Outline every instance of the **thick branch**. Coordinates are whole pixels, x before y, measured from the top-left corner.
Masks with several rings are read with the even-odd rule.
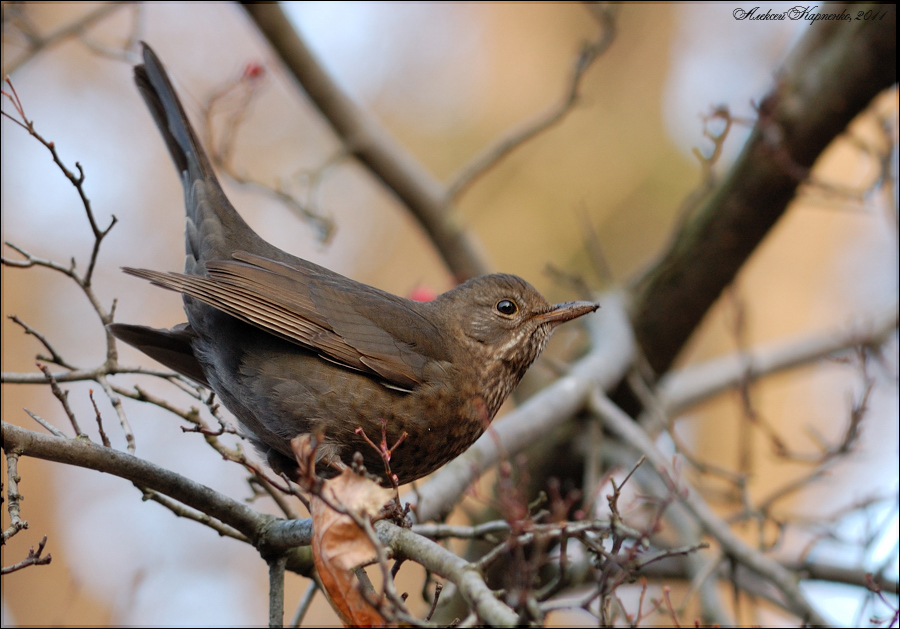
[[[898,327],[898,305],[896,304],[873,316],[870,320],[857,322],[842,329],[812,334],[788,341],[757,348],[743,354],[731,354],[669,373],[659,383],[659,397],[664,411],[669,415],[674,415],[699,402],[749,380],[806,364],[864,345],[879,344]]]
[[[2,421],[3,449],[24,455],[104,472],[129,480],[139,486],[155,490],[233,527],[255,542],[261,537],[264,528],[274,520],[273,516],[264,515],[205,486],[147,461],[119,451],[94,444],[83,439],[69,439],[39,434]]]
[[[758,121],[741,155],[727,177],[684,226],[661,261],[636,284],[633,317],[636,338],[652,368],[660,375],[666,371],[711,305],[784,212],[819,155],[880,92],[896,83],[896,5],[878,5],[874,10],[888,12],[882,21],[816,22],[809,30],[797,53],[783,71],[776,89],[761,102]],[[841,12],[842,6],[825,5],[821,12]],[[855,5],[847,12],[867,11],[869,5]]]
[[[375,526],[381,541],[392,548],[396,555],[413,558],[430,572],[444,577],[454,582],[467,601],[477,613],[480,619],[492,626],[515,626],[519,624],[518,615],[509,607],[497,599],[485,582],[483,575],[468,562],[439,545],[406,529],[402,529],[386,521],[381,521]]]

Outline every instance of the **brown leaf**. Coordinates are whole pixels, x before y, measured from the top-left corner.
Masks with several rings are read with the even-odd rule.
[[[333,607],[346,626],[385,626],[389,623],[363,596],[354,569],[370,561],[377,555],[371,542],[364,532],[349,515],[336,511],[321,498],[314,495],[311,501],[311,513],[313,521],[313,533],[312,548],[315,565],[322,585]],[[330,503],[343,508],[364,518],[368,518],[378,514],[384,504],[393,497],[393,492],[347,469],[341,475],[324,483],[322,494]]]

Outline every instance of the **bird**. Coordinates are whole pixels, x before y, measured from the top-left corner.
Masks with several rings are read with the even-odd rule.
[[[512,274],[491,274],[471,279],[427,302],[413,301],[351,279],[278,249],[255,233],[227,199],[163,65],[149,45],[142,43],[143,63],[134,67],[134,80],[164,140],[183,184],[186,212],[184,272],[178,273],[124,267],[125,272],[182,295],[187,322],[166,330],[125,323],[109,324],[110,333],[176,372],[212,390],[237,419],[244,432],[275,472],[297,479],[300,469],[290,441],[301,434],[316,437],[315,471],[326,479],[357,458],[384,483],[405,484],[431,473],[463,452],[486,430],[501,405],[543,349],[555,326],[596,311],[600,304],[582,300],[551,305],[531,284]],[[380,441],[393,446],[387,467],[383,448],[372,447]]]

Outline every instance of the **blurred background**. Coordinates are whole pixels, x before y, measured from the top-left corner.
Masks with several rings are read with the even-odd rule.
[[[184,320],[180,298],[120,272],[121,265],[177,271],[183,263],[183,195],[168,155],[131,79],[134,59],[108,55],[135,31],[157,50],[196,125],[211,94],[238,80],[250,63],[266,69],[235,138],[234,171],[305,198],[336,226],[330,238],[260,191],[221,178],[231,200],[255,231],[280,248],[401,296],[423,287],[441,293],[454,281],[418,225],[385,188],[353,160],[337,160],[341,144],[292,79],[281,68],[241,8],[230,3],[154,4],[120,7],[79,37],[67,38],[26,60],[20,19],[47,35],[98,9],[98,3],[4,5],[2,63],[38,132],[53,143],[70,169],[79,161],[98,223],[118,219],[100,254],[94,289],[107,307],[117,298],[116,320],[166,328]],[[683,199],[702,181],[694,147],[709,152],[702,116],[721,104],[747,120],[774,81],[777,69],[809,23],[735,21],[730,4],[627,4],[618,8],[615,42],[584,77],[581,100],[561,123],[517,150],[468,190],[457,205],[458,219],[474,232],[494,270],[522,275],[554,302],[580,297],[546,270],[548,265],[580,276],[594,289],[611,287],[590,265],[584,239],[595,231],[615,283],[626,283],[655,259],[672,231]],[[598,23],[581,4],[311,2],[285,5],[295,24],[338,83],[441,180],[448,180],[486,145],[560,101],[582,43],[597,38]],[[24,514],[31,526],[3,548],[3,565],[15,563],[46,534],[53,563],[3,577],[3,624],[259,625],[266,617],[266,567],[253,550],[149,503],[127,481],[24,457],[19,462]],[[895,190],[853,195],[806,194],[798,198],[694,336],[678,365],[871,318],[898,300],[898,235]],[[800,513],[834,523],[833,543],[815,547],[835,561],[874,568],[886,562],[897,579],[898,347],[895,333],[875,370],[866,423],[854,453],[804,490],[779,503],[785,518]],[[93,240],[77,195],[36,140],[6,119],[2,121],[2,238],[41,257],[87,265]],[[44,334],[68,360],[86,367],[102,362],[104,333],[89,304],[71,282],[45,269],[19,270],[2,267],[2,371],[32,373],[39,344],[4,316],[14,314]],[[753,387],[754,408],[796,451],[817,451],[819,439],[838,440],[865,385],[853,360],[821,363],[769,377]],[[762,497],[809,469],[777,458],[764,431],[746,431],[738,393],[720,395],[680,420],[681,437],[707,460],[732,469],[750,439],[751,496]],[[182,434],[176,419],[150,406],[126,403],[140,455],[240,500],[250,495],[242,469],[222,461],[196,434]],[[897,90],[885,94],[816,165],[817,178],[847,189],[867,191],[879,176],[880,156],[896,148]],[[3,420],[40,431],[22,410],[23,406],[71,433],[58,403],[43,386],[3,385]],[[859,590],[811,585],[818,605],[838,624],[855,624],[861,598]],[[87,385],[70,384],[69,401],[90,435],[96,434]],[[749,128],[738,125],[729,137],[717,169],[723,173],[739,151]],[[96,395],[114,446],[125,449],[111,406]],[[307,620],[334,623],[338,621],[320,595]],[[293,575],[287,583],[287,615],[308,583]],[[846,553],[840,541],[868,535],[871,543],[863,555]],[[864,517],[839,519],[842,510],[876,498]],[[798,533],[782,540],[789,555],[815,537]],[[121,346],[123,363],[154,366],[150,359]],[[172,393],[156,382],[131,378],[156,393]],[[758,624],[780,623],[778,615],[762,615]],[[562,346],[573,341],[560,331],[553,341]],[[412,584],[422,572],[408,566]],[[893,122],[886,137],[880,121]]]

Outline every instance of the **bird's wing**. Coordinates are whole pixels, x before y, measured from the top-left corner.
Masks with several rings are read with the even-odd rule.
[[[324,358],[343,366],[380,377],[388,386],[408,391],[425,380],[425,366],[435,357],[427,354],[428,345],[415,348],[402,339],[435,336],[432,324],[417,311],[415,303],[348,279],[310,263],[293,265],[244,252],[236,252],[231,260],[213,260],[206,263],[207,277],[136,269],[124,269],[128,273],[146,279],[159,286],[185,294],[275,335],[319,353]]]

